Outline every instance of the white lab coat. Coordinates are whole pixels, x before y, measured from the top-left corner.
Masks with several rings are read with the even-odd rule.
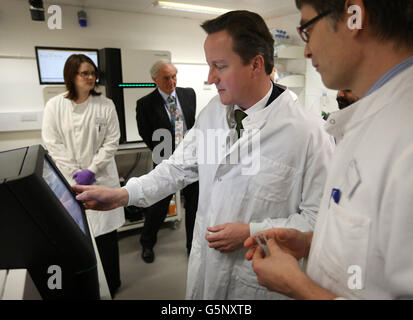
[[[66,92],[49,100],[45,107],[42,128],[42,137],[47,150],[71,186],[77,183],[71,178],[75,172],[88,169],[95,173],[96,177],[95,184],[110,187],[120,187],[118,174],[114,158],[120,136],[119,125],[115,107],[111,100],[102,96],[90,96],[86,102],[78,105],[74,104],[71,100],[65,98]],[[91,210],[86,211],[93,234],[97,237],[117,229],[124,224],[124,208],[119,208],[114,210],[103,212]]]
[[[259,225],[261,230],[272,227],[291,227],[306,231],[313,230],[326,176],[326,167],[332,154],[333,142],[323,128],[323,121],[305,111],[292,98],[288,89],[267,107],[252,114],[242,121],[245,130],[256,128],[260,130],[260,152],[252,156],[252,162],[260,164],[259,173],[252,175],[243,175],[241,170],[251,168],[251,162],[244,157],[236,164],[225,164],[231,154],[239,147],[244,148],[253,141],[245,134],[227,150],[226,138],[235,133],[228,125],[226,114],[231,107],[222,105],[217,96],[203,109],[194,126],[170,158],[164,161],[147,175],[129,180],[126,187],[130,196],[130,203],[140,206],[147,206],[199,179],[200,188],[199,201],[188,268],[187,291],[187,299],[281,299],[286,298],[259,285],[250,263],[245,258],[246,249],[240,249],[226,255],[209,247],[205,237],[208,227],[231,222],[256,223],[254,232]],[[201,137],[214,128],[219,140],[216,152],[204,149],[207,144]],[[200,155],[204,153],[218,160],[217,164],[212,164]]]
[[[413,298],[413,139],[413,67],[410,67],[375,92],[347,108],[330,115],[327,130],[336,137],[338,144],[330,168],[311,247],[307,270],[308,275],[317,283],[339,296],[352,299],[380,299]],[[341,198],[337,204],[330,196],[333,188],[341,190]]]

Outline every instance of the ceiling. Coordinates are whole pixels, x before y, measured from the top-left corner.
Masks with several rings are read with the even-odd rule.
[[[59,5],[64,5],[88,8],[93,9],[102,9],[129,12],[133,12],[145,14],[164,15],[200,20],[212,19],[215,15],[178,11],[158,8],[153,6],[154,0],[51,0],[44,0],[45,5],[51,3]],[[261,15],[264,19],[268,19],[291,14],[298,13],[294,0],[168,0],[168,1],[223,8],[233,10],[246,10],[253,11]]]

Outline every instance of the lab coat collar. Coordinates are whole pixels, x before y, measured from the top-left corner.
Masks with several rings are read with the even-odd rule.
[[[238,148],[242,147],[250,141],[265,125],[268,119],[274,119],[274,114],[283,107],[288,108],[293,104],[296,104],[288,90],[284,90],[275,100],[266,107],[265,106],[266,101],[264,101],[264,107],[260,110],[253,113],[247,117],[242,121],[245,130],[251,130],[249,136],[242,136],[232,145],[227,153],[219,160],[220,166],[227,163],[226,159],[234,152],[237,152]],[[228,135],[232,132],[229,130]]]
[[[234,110],[241,110],[247,114],[249,116],[256,112],[261,110],[265,108],[266,106],[266,104],[270,97],[273,90],[273,86],[271,82],[271,87],[263,98],[255,104],[249,108],[245,110],[242,110],[238,105],[234,105]]]
[[[383,100],[383,96],[380,89],[369,96],[363,98],[346,108],[332,113],[328,118],[325,127],[327,132],[335,138],[338,144],[348,132],[362,124],[366,120],[384,108],[387,104]]]
[[[242,120],[242,122],[244,129],[261,129],[265,124],[273,108],[279,108],[283,106],[289,105],[292,101],[291,97],[287,90],[283,88],[278,87],[271,81],[271,86],[266,95],[259,101],[254,105],[248,109],[244,111],[249,116]],[[239,109],[239,106],[234,106],[234,110]],[[274,106],[275,103],[278,106]]]
[[[274,120],[274,115],[270,115],[277,111],[273,109],[278,109],[288,107],[293,103],[295,103],[292,98],[288,90],[285,90],[273,101],[266,107],[261,108],[263,109],[258,110],[251,114],[242,121],[244,129],[261,129],[266,123],[268,119]]]
[[[397,83],[405,81],[410,81],[411,73],[413,73],[413,66],[412,66],[392,79],[380,88],[368,96],[364,97],[347,108],[331,113],[325,126],[327,132],[336,138],[337,143],[343,139],[344,135],[365,122],[368,119],[389,105],[394,104],[395,96],[389,93],[394,93],[395,89],[394,87]],[[389,94],[383,94],[383,92],[388,92]]]
[[[87,107],[88,104],[91,99],[92,95],[90,94],[87,99],[83,102],[78,104],[76,103],[72,100],[70,100],[72,108],[72,111],[78,110],[78,111],[82,110]]]

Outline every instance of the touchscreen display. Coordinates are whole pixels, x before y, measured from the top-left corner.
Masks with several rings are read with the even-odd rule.
[[[48,185],[66,209],[67,211],[74,220],[81,230],[86,234],[85,230],[85,226],[82,217],[82,211],[80,206],[74,197],[71,192],[66,186],[58,174],[47,160],[45,158],[43,169],[43,177]]]

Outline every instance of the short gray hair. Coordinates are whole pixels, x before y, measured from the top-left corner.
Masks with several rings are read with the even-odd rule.
[[[166,65],[172,65],[175,69],[177,73],[177,68],[174,66],[172,62],[166,59],[162,59],[157,61],[153,64],[153,65],[150,70],[150,74],[152,78],[157,78],[158,74],[160,68]]]

